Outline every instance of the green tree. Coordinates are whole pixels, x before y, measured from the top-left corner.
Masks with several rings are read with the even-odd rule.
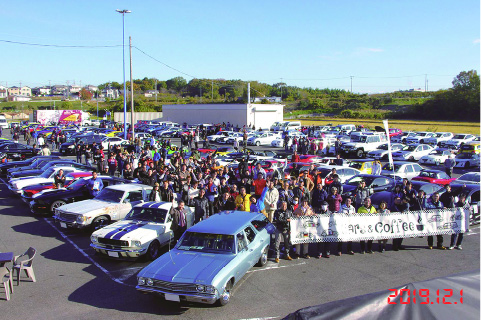
[[[167,89],[176,91],[176,92],[180,93],[187,85],[187,81],[182,77],[176,77],[166,81]]]

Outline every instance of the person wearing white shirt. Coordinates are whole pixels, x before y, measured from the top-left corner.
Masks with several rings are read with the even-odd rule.
[[[341,213],[346,214],[353,214],[357,213],[355,208],[352,204],[352,199],[349,197],[345,199],[345,203],[341,206]],[[352,241],[348,241],[347,244],[347,250],[348,254],[353,255],[354,255],[354,253],[352,249]],[[342,248],[343,242],[339,242],[338,245],[338,254],[340,255],[341,251],[342,253]]]

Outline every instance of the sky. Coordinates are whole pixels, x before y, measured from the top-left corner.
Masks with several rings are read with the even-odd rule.
[[[166,80],[182,75],[188,82],[193,78],[220,79],[238,79],[272,84],[282,82],[294,86],[352,90],[359,93],[376,93],[419,88],[424,89],[426,78],[429,91],[450,88],[453,78],[462,71],[480,70],[480,1],[414,0],[314,0],[288,1],[254,0],[232,1],[210,0],[157,0],[127,1],[123,0],[43,1],[2,0],[0,8],[0,85],[27,85],[33,87],[51,84],[91,84],[96,85],[110,81],[123,82],[122,37],[122,16],[114,9],[127,9],[133,11],[125,15],[126,61],[126,78],[130,77],[128,37],[132,37],[133,50],[132,54],[134,79],[148,77]],[[34,44],[90,47],[72,48],[23,45],[3,41],[10,41]]]

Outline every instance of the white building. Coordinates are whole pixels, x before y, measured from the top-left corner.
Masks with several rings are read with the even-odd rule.
[[[181,124],[185,122],[189,124],[209,123],[214,124],[228,122],[234,125],[244,126],[253,125],[257,128],[269,128],[275,121],[283,121],[283,105],[279,104],[184,104],[177,105],[163,105],[163,120],[175,122]]]
[[[118,89],[112,88],[104,88],[102,91],[100,96],[104,98],[114,99],[115,100],[119,98],[120,97],[120,93]]]
[[[3,99],[8,97],[8,88],[4,87],[5,86],[0,86],[0,99]]]
[[[282,102],[281,97],[277,97],[273,96],[275,97],[258,97],[254,98],[252,102],[255,103],[260,103],[264,100],[266,100],[270,103],[280,103]]]

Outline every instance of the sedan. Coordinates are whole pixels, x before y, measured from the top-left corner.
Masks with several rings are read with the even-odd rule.
[[[252,137],[247,140],[248,145],[254,145],[258,146],[263,145],[271,145],[272,141],[273,141],[278,138],[279,138],[279,135],[274,133],[268,132],[266,132],[256,137]]]
[[[430,165],[436,165],[444,164],[445,160],[451,155],[451,151],[447,150],[437,149],[435,149],[428,154],[420,158],[418,162],[419,164]]]
[[[457,178],[456,182],[462,184],[462,183],[473,184],[480,184],[481,182],[481,174],[478,172],[468,172],[470,173],[466,173]]]
[[[413,144],[414,145],[409,145],[407,149],[400,151],[395,152],[392,154],[393,160],[397,160],[404,161],[408,160],[411,161],[418,160],[422,157],[429,154],[433,149],[434,148],[430,146],[425,144],[421,144],[417,145]]]
[[[256,264],[260,266],[266,266],[269,249],[270,237],[275,228],[263,214],[248,212],[223,212],[213,215],[189,228],[183,235],[172,250],[161,256],[138,273],[136,290],[148,293],[159,294],[168,301],[180,302],[181,300],[209,304],[217,303],[222,306],[228,304],[232,297],[234,286],[239,283],[248,270]]]
[[[354,176],[348,180],[343,184],[343,193],[342,195],[343,199],[350,197],[355,197],[356,193],[356,189],[361,181],[366,182],[366,188],[371,189],[372,193],[376,193],[382,191],[389,190],[393,187],[395,183],[395,179],[386,176],[365,174],[359,174]]]
[[[418,176],[417,176],[411,179],[417,181],[423,181],[436,184],[444,185],[449,184],[455,180],[457,179],[455,178],[450,178],[444,171],[423,169]]]
[[[387,143],[379,146],[376,150],[368,152],[367,155],[368,158],[372,158],[378,160],[382,159],[383,160],[387,160],[388,158],[388,145]],[[407,149],[408,147],[402,144],[397,143],[393,143],[392,145],[391,143],[391,152],[400,151]]]
[[[393,167],[388,163],[385,164],[382,169],[381,174],[382,175],[398,177],[402,178],[411,179],[420,174],[423,169],[420,165],[414,163],[407,162],[403,162],[395,161],[393,163]]]
[[[480,156],[479,154],[465,153],[461,153],[456,156],[455,160],[456,162],[455,167],[460,168],[480,167]]]
[[[441,146],[446,148],[450,148],[457,149],[462,145],[475,139],[475,136],[470,134],[457,134],[450,140],[445,141],[441,142]]]
[[[12,143],[10,144],[5,144],[1,146],[0,147],[0,157],[6,156],[7,159],[16,161],[17,160],[23,160],[27,158],[30,158],[38,154],[39,149],[35,149],[29,145],[25,145],[17,143]]]
[[[393,188],[389,190],[374,193],[371,197],[371,201],[373,205],[377,208],[382,201],[386,202],[389,209],[393,204],[393,200],[394,185]],[[412,188],[418,192],[422,190],[425,192],[427,198],[429,198],[433,193],[438,191],[442,189],[442,185],[434,184],[422,181],[412,181]]]

